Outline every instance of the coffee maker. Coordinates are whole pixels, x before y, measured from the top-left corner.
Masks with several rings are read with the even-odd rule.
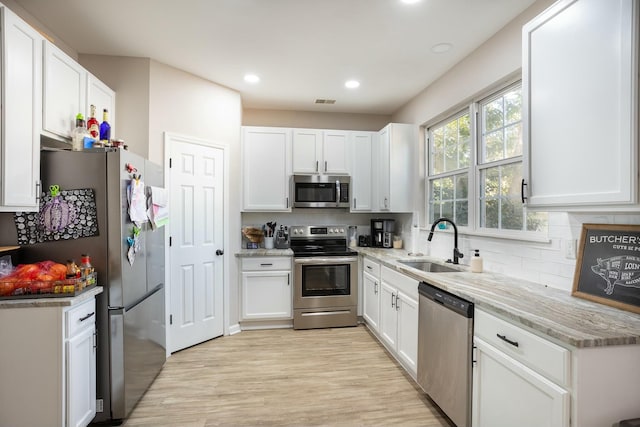
[[[378,247],[391,248],[393,245],[393,237],[395,226],[395,220],[391,219],[371,219],[371,236],[372,240],[371,245],[373,247]]]

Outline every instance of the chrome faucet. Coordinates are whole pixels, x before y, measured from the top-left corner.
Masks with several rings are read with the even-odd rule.
[[[456,224],[452,220],[443,217],[438,219],[433,223],[427,240],[430,241],[432,240],[435,228],[440,222],[446,222],[450,223],[453,227],[454,231],[454,242],[453,257],[453,261],[447,259],[447,262],[455,264],[459,264],[459,258],[463,258],[463,254],[458,250],[458,232]]]

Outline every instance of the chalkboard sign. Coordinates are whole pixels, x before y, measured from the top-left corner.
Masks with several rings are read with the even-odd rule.
[[[637,313],[640,313],[640,225],[583,224],[575,273],[572,295]]]

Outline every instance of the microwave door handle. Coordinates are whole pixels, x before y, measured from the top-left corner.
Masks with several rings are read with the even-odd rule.
[[[341,189],[340,182],[338,179],[336,182],[336,207],[340,207],[339,206],[341,199]]]

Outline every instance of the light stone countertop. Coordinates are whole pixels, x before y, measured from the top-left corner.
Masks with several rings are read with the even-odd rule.
[[[97,286],[75,296],[59,297],[35,298],[13,299],[0,300],[0,309],[13,308],[38,307],[62,307],[76,305],[94,297],[103,292],[103,286]]]
[[[275,256],[293,256],[293,251],[290,249],[268,249],[261,248],[257,249],[242,249],[234,255],[237,257],[243,258],[244,257]]]
[[[399,263],[402,260],[422,260],[442,264],[442,260],[424,256],[422,257],[409,256],[406,250],[367,248],[355,248],[362,255],[378,260],[384,265],[420,280],[426,281],[435,286],[473,302],[476,306],[498,314],[573,347],[582,348],[615,345],[640,345],[640,315],[575,297],[568,292],[525,280],[487,272],[479,273],[471,273],[466,266],[459,266],[462,272],[434,273],[424,272]]]

